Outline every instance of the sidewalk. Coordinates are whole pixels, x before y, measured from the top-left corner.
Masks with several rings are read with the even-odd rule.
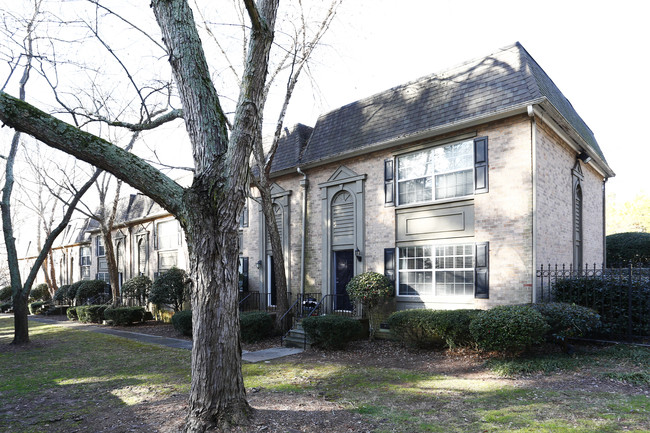
[[[153,344],[174,348],[191,350],[192,346],[192,341],[180,339],[151,335],[128,331],[118,330],[99,326],[83,324],[72,321],[60,321],[49,319],[42,317],[29,316],[29,320],[41,323],[68,327],[93,332],[112,335],[133,340],[144,343]],[[261,362],[301,353],[304,349],[278,347],[251,352],[247,351],[242,351],[242,360],[251,363]],[[2,316],[10,316],[3,313]]]

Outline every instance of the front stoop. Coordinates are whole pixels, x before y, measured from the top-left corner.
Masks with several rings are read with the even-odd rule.
[[[283,340],[283,344],[285,347],[306,348],[311,348],[311,342],[307,336],[306,338],[305,332],[302,326],[301,322],[297,322],[291,330],[286,335]]]

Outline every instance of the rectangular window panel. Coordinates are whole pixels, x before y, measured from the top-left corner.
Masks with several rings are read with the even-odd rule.
[[[164,271],[176,266],[177,266],[177,254],[176,250],[171,252],[162,252],[158,253],[158,267],[159,271]]]
[[[424,150],[401,156],[397,158],[397,191],[399,204],[410,204],[466,196],[474,193],[474,148],[472,140]]]
[[[157,246],[160,250],[177,248],[178,244],[178,227],[176,221],[166,221],[158,224],[157,229]]]
[[[421,247],[408,247],[399,249],[399,285],[398,290],[400,296],[414,296],[433,295],[432,249],[428,246]]]

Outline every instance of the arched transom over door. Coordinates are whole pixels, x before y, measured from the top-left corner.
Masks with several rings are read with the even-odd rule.
[[[337,295],[336,309],[350,309],[349,301],[344,298],[346,284],[353,276],[363,272],[365,268],[364,251],[365,228],[364,219],[364,183],[366,175],[359,175],[346,167],[341,165],[334,173],[327,182],[320,184],[322,199],[323,218],[322,290],[323,295]]]

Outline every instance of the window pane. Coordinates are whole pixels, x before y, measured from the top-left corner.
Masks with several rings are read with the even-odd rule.
[[[433,277],[431,269],[432,260],[430,247],[406,247],[399,249],[399,258],[398,262],[400,266],[398,270],[399,274],[399,279],[398,294],[401,296],[420,296],[433,294]]]
[[[435,173],[442,173],[459,170],[463,170],[472,167],[473,163],[473,141],[468,141],[461,143],[457,143],[445,146],[434,148],[434,157]]]

